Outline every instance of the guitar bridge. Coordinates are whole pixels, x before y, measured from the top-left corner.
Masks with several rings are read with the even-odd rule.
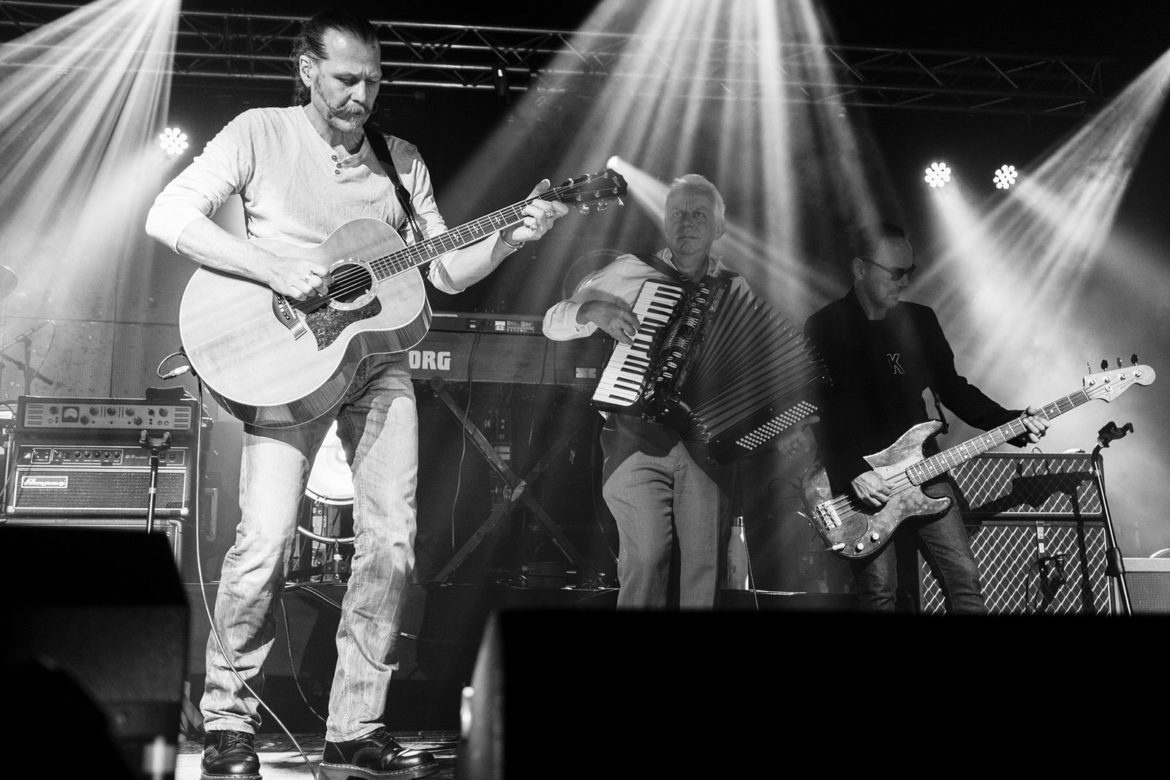
[[[824,502],[815,507],[814,514],[821,526],[827,529],[833,529],[841,526],[842,522],[834,507],[831,502]]]
[[[273,299],[272,310],[278,321],[290,331],[296,341],[310,332],[303,321],[297,316],[296,312],[285,296],[274,294]]]

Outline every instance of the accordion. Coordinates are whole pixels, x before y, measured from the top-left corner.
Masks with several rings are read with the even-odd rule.
[[[757,450],[818,409],[811,399],[828,378],[824,365],[800,332],[791,323],[753,295],[734,275],[709,276],[694,285],[654,281],[645,282],[632,309],[641,323],[632,345],[618,344],[607,363],[591,401],[600,410],[634,413],[674,429],[684,441],[706,445],[709,460],[727,464]]]

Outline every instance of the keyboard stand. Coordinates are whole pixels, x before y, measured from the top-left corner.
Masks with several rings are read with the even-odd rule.
[[[527,489],[551,464],[554,456],[566,447],[578,432],[579,426],[562,435],[528,472],[519,478],[499,457],[495,449],[444,388],[444,380],[438,376],[430,380],[433,390],[462,425],[467,436],[506,485],[509,492],[507,500],[499,502],[488,517],[435,577],[431,584],[444,584],[478,546],[499,524],[502,518],[522,500],[544,527],[562,554],[592,583],[600,582],[600,574],[569,540]]]

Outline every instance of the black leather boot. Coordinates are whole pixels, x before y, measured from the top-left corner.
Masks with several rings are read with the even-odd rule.
[[[208,731],[205,735],[205,742],[201,765],[202,771],[202,780],[261,780],[259,760],[254,748],[254,734],[235,731]]]
[[[364,780],[404,780],[426,776],[438,770],[440,766],[431,752],[405,748],[394,739],[386,728],[382,727],[359,739],[336,743],[326,741],[319,775],[321,780],[347,780],[352,777]]]

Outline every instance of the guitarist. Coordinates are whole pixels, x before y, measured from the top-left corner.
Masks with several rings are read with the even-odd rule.
[[[814,313],[806,322],[805,333],[824,359],[832,381],[822,400],[822,422],[817,428],[818,444],[834,496],[851,492],[862,503],[878,509],[891,499],[890,485],[862,458],[887,448],[912,426],[929,420],[923,394],[927,388],[966,423],[987,431],[1021,415],[1028,433],[1011,442],[1019,446],[1038,441],[1049,425],[1036,408],[1009,411],[989,398],[956,371],[954,355],[933,311],[927,306],[900,300],[916,270],[912,247],[902,228],[885,222],[860,230],[850,268],[853,282],[851,292]],[[914,534],[941,587],[949,613],[987,613],[979,573],[951,485],[945,476],[923,485],[927,496],[952,498],[951,508],[940,517],[907,519],[877,554],[851,561],[859,607],[865,611],[893,612],[897,585],[897,541]],[[928,455],[939,450],[934,439],[927,441]]]
[[[258,778],[260,766],[252,741],[261,722],[256,694],[263,664],[273,643],[286,557],[293,539],[310,465],[334,418],[353,473],[355,552],[336,639],[338,657],[330,697],[320,777],[411,778],[433,773],[439,766],[430,752],[404,749],[385,728],[384,713],[404,600],[414,561],[417,461],[417,411],[405,353],[367,358],[338,409],[302,426],[277,429],[245,425],[240,484],[241,518],[235,542],[224,558],[215,609],[215,626],[228,654],[225,658],[213,634],[206,650],[207,679],[201,705],[206,733],[202,769],[204,779]],[[179,253],[210,268],[246,277],[298,301],[327,292],[330,268],[302,256],[280,256],[223,231],[209,218],[233,193],[242,196],[248,237],[278,239],[295,245],[318,244],[350,219],[371,218],[387,222],[412,243],[447,230],[435,201],[427,168],[415,146],[392,136],[371,139],[366,130],[382,80],[378,32],[368,20],[345,11],[326,11],[308,20],[293,44],[296,106],[247,110],[232,120],[158,196],[147,217],[147,232]],[[437,289],[453,294],[482,279],[526,241],[539,240],[568,209],[564,204],[535,198],[525,208],[523,222],[433,262],[427,275]],[[530,198],[548,189],[548,180],[541,182]],[[388,147],[391,165],[378,153]],[[397,183],[407,195],[399,201]]]

